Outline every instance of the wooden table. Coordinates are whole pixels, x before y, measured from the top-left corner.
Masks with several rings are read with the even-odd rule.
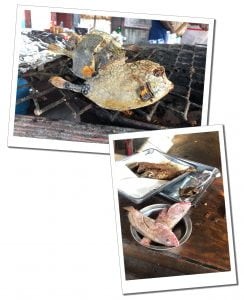
[[[149,278],[171,276],[189,274],[195,274],[225,271],[230,270],[230,264],[228,247],[227,228],[226,224],[223,185],[222,177],[213,180],[214,181],[204,194],[197,206],[190,209],[189,213],[192,223],[192,232],[190,238],[182,245],[174,249],[161,251],[157,251],[146,248],[137,243],[133,238],[131,234],[127,213],[123,208],[124,206],[133,205],[137,210],[152,204],[161,203],[168,203],[173,204],[158,194],[153,196],[149,199],[139,205],[134,204],[125,198],[121,196],[119,196],[123,245],[126,280],[145,278]]]

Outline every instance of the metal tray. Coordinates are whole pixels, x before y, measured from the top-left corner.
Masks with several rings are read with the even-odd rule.
[[[181,160],[177,157],[173,156],[167,154],[152,148],[150,148],[139,153],[132,155],[127,158],[120,161],[116,162],[116,173],[117,185],[119,193],[123,195],[134,203],[138,204],[144,201],[153,195],[162,191],[170,184],[174,183],[177,180],[183,179],[191,173],[185,173],[171,180],[160,180],[148,178],[142,178],[136,175],[130,168],[130,167],[137,162],[151,162],[155,163],[170,162],[177,164],[182,169],[194,166],[191,162]]]

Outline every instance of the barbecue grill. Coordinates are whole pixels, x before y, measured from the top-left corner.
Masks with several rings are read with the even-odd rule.
[[[34,69],[31,69],[21,75],[27,80],[30,88],[30,94],[26,97],[17,100],[16,104],[32,99],[32,103],[28,116],[16,116],[15,122],[14,135],[21,136],[61,139],[77,140],[84,141],[84,127],[90,132],[89,137],[89,142],[97,142],[97,136],[101,134],[103,138],[99,138],[99,143],[108,143],[107,135],[110,133],[118,133],[127,131],[148,130],[182,127],[197,126],[201,125],[206,57],[207,48],[206,45],[187,45],[173,44],[171,45],[164,44],[160,45],[139,45],[136,50],[131,49],[127,51],[128,62],[143,59],[148,59],[158,63],[165,67],[167,76],[174,84],[174,89],[166,96],[163,99],[152,105],[126,112],[121,112],[104,109],[92,102],[83,95],[67,90],[62,90],[54,88],[47,80],[54,75],[59,75],[75,83],[82,83],[82,79],[76,77],[71,73],[72,60],[66,57],[57,57],[52,61],[44,64]],[[58,134],[66,130],[64,125],[68,123],[76,128],[77,134],[73,137],[71,132],[67,135]],[[45,126],[45,122],[47,126],[44,136],[38,133],[38,125]],[[57,129],[55,135],[52,134],[53,130],[52,125]]]

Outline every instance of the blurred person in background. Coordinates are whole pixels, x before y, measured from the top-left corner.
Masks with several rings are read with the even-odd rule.
[[[181,39],[181,37],[185,32],[187,28],[188,24],[189,23],[183,22],[162,21],[158,20],[152,20],[151,27],[149,31],[148,43],[153,44],[165,44],[180,43]]]
[[[189,23],[187,27],[187,29],[183,35],[181,41],[182,44],[194,45],[198,44],[202,44],[207,45],[208,37],[208,32],[209,26],[208,24],[196,23]]]

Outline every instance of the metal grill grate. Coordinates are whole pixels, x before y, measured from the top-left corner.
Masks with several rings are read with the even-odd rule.
[[[51,62],[49,62],[34,70],[30,70],[23,75],[28,81],[31,88],[31,93],[28,98],[33,100],[33,115],[40,115],[51,118],[55,115],[60,117],[60,119],[71,119],[78,123],[83,123],[122,127],[145,130],[193,126],[197,126],[201,124],[206,57],[207,47],[204,45],[142,45],[136,50],[127,50],[128,61],[132,61],[142,59],[148,59],[158,63],[165,67],[167,76],[174,84],[174,90],[158,102],[150,106],[126,112],[118,112],[104,109],[98,106],[81,94],[66,90],[61,90],[53,88],[47,80],[53,75],[59,75],[73,82],[80,83],[82,79],[77,79],[72,73],[70,69],[72,61],[65,57],[61,57]],[[24,99],[18,99],[17,104],[26,100]],[[62,109],[62,114],[58,114]]]

